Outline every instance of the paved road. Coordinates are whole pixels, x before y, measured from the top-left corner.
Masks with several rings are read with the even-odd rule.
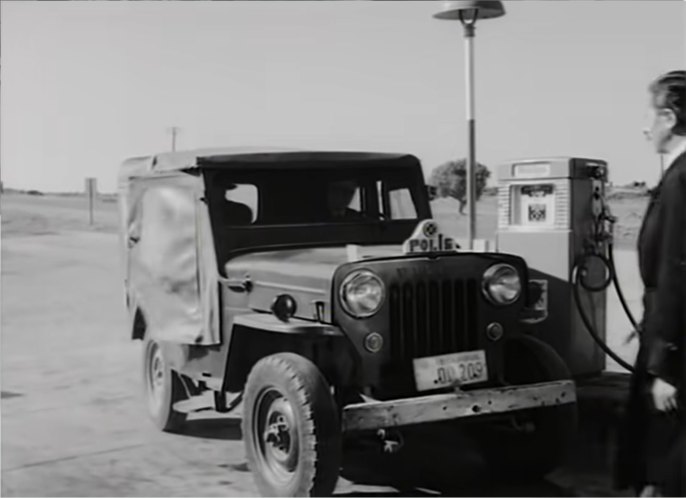
[[[3,496],[256,496],[256,489],[246,468],[238,418],[212,415],[192,419],[186,435],[159,434],[144,417],[139,378],[139,344],[128,341],[125,335],[121,274],[116,235],[105,233],[70,232],[4,239],[2,246],[2,486]],[[593,469],[566,471],[556,473],[552,481],[523,488],[484,486],[463,491],[473,496],[609,494],[606,477]],[[342,479],[336,493],[343,495],[385,495],[395,493],[391,487],[360,485]],[[431,464],[432,453],[419,456]]]

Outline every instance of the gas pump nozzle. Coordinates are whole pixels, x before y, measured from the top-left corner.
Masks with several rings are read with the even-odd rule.
[[[605,181],[607,180],[607,168],[604,166],[593,164],[595,165],[588,165],[587,168],[589,178]]]
[[[596,248],[596,254],[603,252],[601,246],[602,243],[613,244],[614,228],[617,218],[612,215],[610,208],[602,194],[599,187],[595,187],[592,197],[592,211],[594,220],[594,233],[593,237]]]

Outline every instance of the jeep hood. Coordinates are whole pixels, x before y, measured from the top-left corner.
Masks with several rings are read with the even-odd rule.
[[[383,245],[379,246],[348,246],[284,250],[252,253],[235,257],[225,265],[228,286],[242,282],[249,282],[248,307],[257,311],[268,311],[274,299],[281,294],[289,294],[296,300],[297,306],[296,316],[305,319],[312,319],[316,317],[316,302],[323,303],[324,321],[331,322],[331,284],[336,269],[341,265],[354,260],[402,256],[402,249],[400,245]]]

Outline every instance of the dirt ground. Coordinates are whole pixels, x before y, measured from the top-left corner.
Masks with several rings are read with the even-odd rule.
[[[139,371],[140,343],[130,341],[126,335],[121,263],[116,232],[117,221],[116,203],[98,202],[94,227],[89,226],[85,199],[78,197],[34,196],[2,194],[1,327],[1,492],[3,496],[253,496],[257,493],[245,463],[239,423],[240,413],[223,416],[212,414],[192,417],[184,434],[160,434],[145,418]],[[488,483],[451,492],[473,496],[563,496],[612,495],[605,470],[587,456],[552,475],[547,481],[523,487]],[[369,496],[404,495],[393,488],[372,484],[377,474],[362,457],[357,462],[366,462],[353,480],[341,479],[336,494],[343,496]],[[635,239],[634,218],[627,215],[622,245],[630,247]],[[479,208],[484,214],[485,226],[494,226],[495,203],[487,199]],[[637,301],[635,276],[630,276],[631,302]],[[621,206],[627,213],[642,213],[642,206],[634,201],[635,207]],[[622,264],[633,264],[632,253],[625,253]],[[435,494],[414,489],[410,495]],[[431,461],[431,451],[418,457]],[[619,332],[626,328],[614,317]],[[622,342],[618,331],[613,341]]]

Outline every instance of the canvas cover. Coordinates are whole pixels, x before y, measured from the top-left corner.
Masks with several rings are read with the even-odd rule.
[[[127,281],[131,308],[141,310],[146,321],[147,331],[154,339],[186,344],[213,345],[220,343],[218,303],[218,276],[206,204],[199,201],[199,178],[186,175],[187,178],[150,181],[141,181],[129,187],[126,202],[128,269]]]

